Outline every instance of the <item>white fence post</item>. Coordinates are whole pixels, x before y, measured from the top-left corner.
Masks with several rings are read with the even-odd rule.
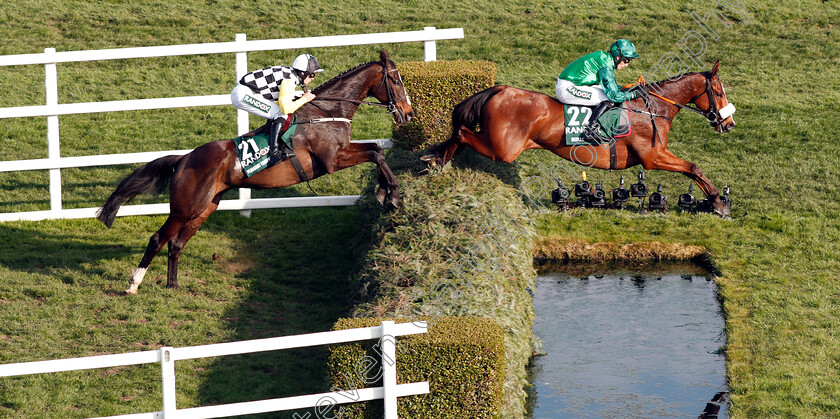
[[[47,116],[47,126],[48,158],[51,163],[57,163],[60,158],[60,141],[58,116],[57,112]],[[46,105],[52,112],[58,108],[57,66],[55,62],[45,64]],[[62,206],[61,169],[53,168],[49,170],[49,176],[50,208],[52,212],[56,214],[60,213]],[[51,57],[56,53],[56,48],[45,48],[44,52],[46,56]]]
[[[394,321],[384,321],[381,323],[382,331],[382,337],[380,340],[380,348],[382,352],[383,384],[384,416],[385,419],[398,419],[397,404],[396,361],[396,344],[393,329],[394,325]]]
[[[241,50],[235,54],[235,77],[236,82],[247,73],[247,61],[246,42],[247,38],[245,33],[237,33],[235,36],[235,42],[241,46]],[[249,112],[237,109],[237,135],[241,135],[250,131],[249,120]],[[251,189],[247,188],[239,188],[239,200],[244,202],[251,199]],[[252,213],[251,210],[241,210],[240,214],[249,219]]]
[[[175,378],[174,361],[172,357],[172,347],[162,347],[160,350],[162,376],[163,416],[166,419],[170,419],[175,418],[176,404]]]
[[[432,40],[433,41],[424,41],[424,59],[426,62],[431,61],[436,61],[436,41]],[[437,28],[433,27],[424,27],[424,30],[433,31]]]

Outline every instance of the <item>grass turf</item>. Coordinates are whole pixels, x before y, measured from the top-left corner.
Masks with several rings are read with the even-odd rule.
[[[696,70],[706,70],[718,57],[729,99],[738,106],[736,130],[725,136],[716,136],[701,118],[682,113],[676,119],[669,146],[674,153],[699,165],[717,186],[729,183],[735,204],[731,221],[671,212],[664,216],[576,211],[569,215],[536,212],[540,235],[556,241],[623,244],[638,242],[680,243],[706,247],[718,271],[728,331],[727,359],[734,417],[832,417],[840,413],[840,309],[840,237],[837,164],[840,146],[830,135],[838,129],[838,57],[832,49],[840,40],[840,8],[832,1],[755,2],[603,1],[581,8],[574,2],[521,1],[495,2],[288,1],[281,4],[222,0],[173,2],[21,1],[0,5],[0,54],[38,53],[47,47],[70,50],[230,41],[240,31],[255,39],[463,27],[466,39],[438,43],[439,59],[492,59],[499,67],[498,82],[553,94],[554,78],[567,63],[622,36],[634,40],[642,57],[617,75],[623,85],[650,71],[667,52],[677,54]],[[358,214],[351,208],[256,212],[250,221],[233,214],[216,213],[188,245],[182,261],[182,291],[167,291],[155,283],[165,270],[157,258],[138,298],[125,299],[111,294],[123,288],[128,271],[138,260],[149,235],[162,223],[162,216],[119,219],[111,232],[90,220],[0,224],[3,246],[0,252],[0,350],[6,362],[140,350],[165,344],[184,345],[326,329],[345,307],[339,303],[353,285],[342,282],[352,269],[352,248]],[[59,65],[60,102],[227,93],[233,82],[233,56],[197,56]],[[236,134],[233,107],[85,115],[61,117],[62,156],[187,148]],[[0,415],[38,417],[99,415],[153,410],[157,393],[154,367],[28,379],[4,379]],[[318,355],[282,354],[285,364],[244,363],[255,376],[293,376],[268,390],[263,380],[209,379],[229,376],[221,363],[185,364],[179,372],[179,398],[184,405],[229,401],[244,387],[257,396],[276,397],[287,388],[324,390]],[[62,170],[65,207],[97,206],[134,166]],[[0,120],[3,160],[46,157],[44,118]],[[0,211],[48,209],[45,172],[0,174]],[[43,67],[0,67],[0,107],[43,104]],[[330,76],[377,57],[378,45],[314,50]],[[371,168],[360,167],[312,182],[318,193],[359,193]],[[556,156],[531,150],[513,165],[520,175],[513,188],[530,179],[547,179],[543,169],[556,164]],[[353,124],[356,138],[388,137],[388,116],[365,109]],[[649,185],[661,182],[672,201],[689,183],[682,175],[648,173]],[[291,61],[300,51],[249,53],[250,68]],[[704,55],[695,66],[679,46],[691,30],[703,35]],[[397,62],[422,59],[422,45],[384,45]],[[718,9],[732,25],[709,20],[717,41],[691,17]],[[259,192],[259,197],[308,193],[302,187]],[[589,172],[589,176],[616,186],[619,173]]]

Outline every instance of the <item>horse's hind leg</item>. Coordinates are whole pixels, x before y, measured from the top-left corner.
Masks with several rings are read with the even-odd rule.
[[[187,241],[196,233],[199,228],[209,216],[218,207],[218,198],[197,217],[183,224],[183,228],[178,232],[177,236],[169,241],[167,280],[167,288],[179,288],[177,280],[179,257]]]
[[[494,144],[494,141],[501,137],[497,136],[491,137],[491,133],[490,128],[484,128],[481,132],[476,133],[462,126],[460,132],[461,144],[469,146],[478,153],[494,161],[500,161],[510,163],[514,161],[524,150],[521,146],[506,146]],[[518,135],[511,138],[519,139]]]
[[[160,252],[164,245],[174,238],[183,227],[183,222],[174,219],[170,216],[159,230],[151,236],[149,243],[138,267],[133,270],[129,282],[129,287],[125,292],[128,294],[136,294],[139,286],[142,282],[149,266],[153,258]]]
[[[431,148],[428,153],[420,158],[423,161],[430,165],[438,165],[442,166],[449,162],[455,154],[460,145],[461,137],[460,130],[453,133],[451,137],[445,141]]]

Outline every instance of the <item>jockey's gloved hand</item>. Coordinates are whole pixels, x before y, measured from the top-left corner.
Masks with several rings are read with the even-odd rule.
[[[636,92],[636,97],[643,96],[647,95],[650,86],[638,84],[631,88],[631,90]]]
[[[646,85],[638,85],[638,84],[629,88],[628,91],[632,92],[633,95],[633,99],[641,97],[647,97],[650,88]]]

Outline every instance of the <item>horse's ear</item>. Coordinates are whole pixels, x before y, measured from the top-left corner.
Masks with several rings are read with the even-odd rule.
[[[380,53],[380,59],[383,63],[387,63],[390,59],[385,49],[382,49]]]
[[[714,77],[718,73],[720,62],[720,60],[717,60],[713,67],[713,68],[711,71],[711,76]]]

